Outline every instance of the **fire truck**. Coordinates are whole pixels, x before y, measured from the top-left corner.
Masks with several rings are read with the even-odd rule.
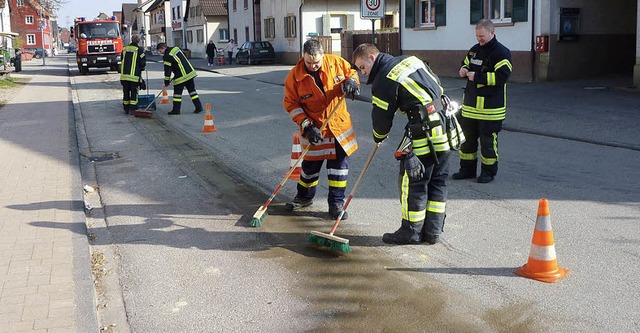
[[[120,24],[113,15],[110,19],[106,20],[99,19],[91,20],[87,20],[83,17],[74,18],[74,26],[71,31],[76,47],[76,58],[79,71],[83,75],[88,74],[89,68],[109,68],[114,71],[120,71],[121,55],[124,46],[120,29]]]

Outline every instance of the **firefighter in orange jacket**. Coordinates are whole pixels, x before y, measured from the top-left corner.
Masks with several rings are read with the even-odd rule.
[[[358,147],[350,116],[345,103],[341,104],[322,132],[319,130],[339,101],[340,97],[347,96],[354,98],[359,92],[359,79],[357,73],[346,60],[338,56],[325,53],[319,41],[312,39],[305,42],[303,46],[303,57],[286,77],[285,86],[284,108],[289,114],[293,122],[298,125],[302,134],[301,143],[304,149],[311,143],[310,149],[301,164],[302,171],[297,186],[297,194],[293,200],[284,206],[291,211],[311,205],[316,192],[320,171],[325,159],[327,171],[329,192],[328,196],[329,212],[331,218],[336,219],[343,209],[348,172],[349,157]],[[341,219],[347,219],[346,211]]]

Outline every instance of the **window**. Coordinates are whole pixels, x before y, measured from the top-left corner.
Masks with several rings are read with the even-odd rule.
[[[177,19],[178,19],[182,18],[181,13],[181,6],[176,7],[177,9]]]
[[[17,6],[19,7],[23,7],[24,5],[24,0],[17,0]]]
[[[26,35],[27,39],[27,44],[30,45],[35,45],[36,43],[36,39],[35,34],[28,34]]]
[[[346,17],[342,15],[333,15],[331,16],[330,17],[330,33],[333,34],[339,34],[342,32],[344,24],[343,24],[346,19]]]
[[[287,38],[295,38],[296,36],[296,17],[292,15],[284,17],[284,36]]]
[[[219,29],[219,41],[228,41],[229,39],[229,33],[228,29]]]
[[[175,21],[176,20],[175,7],[173,7],[172,10],[172,18],[171,16],[172,21]]]
[[[264,32],[265,38],[270,39],[276,38],[275,37],[275,19],[271,17],[264,20]]]
[[[435,27],[435,0],[421,0],[419,5],[420,11],[419,10],[420,24],[421,27]]]
[[[198,29],[197,32],[197,42],[199,43],[203,43],[204,41],[204,30],[202,29]]]
[[[31,15],[27,16],[25,16],[25,23],[28,24],[34,24],[34,17]]]
[[[438,26],[446,26],[446,0],[405,0],[405,28],[434,28]]]
[[[511,25],[512,23],[519,22],[524,22],[528,21],[528,15],[529,9],[528,4],[528,0],[470,0],[470,24],[477,24],[477,22],[483,18],[490,18],[494,23]]]
[[[248,0],[244,0],[244,8],[245,10],[248,9],[249,5],[248,7]]]
[[[237,9],[237,0],[233,0],[233,4],[232,2],[233,6],[231,7],[233,7],[233,11],[236,11]]]
[[[192,31],[187,31],[187,42],[189,43],[193,43],[193,36]]]
[[[489,18],[495,23],[511,22],[512,13],[513,7],[513,0],[491,0],[489,3]]]

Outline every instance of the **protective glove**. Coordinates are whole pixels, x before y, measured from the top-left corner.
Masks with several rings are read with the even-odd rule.
[[[141,90],[145,90],[147,89],[146,87],[146,83],[144,79],[140,79],[140,83],[139,85]]]
[[[360,95],[360,90],[358,85],[356,81],[352,78],[348,78],[342,82],[341,88],[343,93],[347,96],[351,97],[352,100],[354,100],[356,95]]]
[[[413,182],[421,180],[423,178],[425,171],[425,167],[419,159],[415,154],[409,152],[403,159],[404,167],[409,180]]]
[[[168,87],[170,82],[169,80],[164,80],[164,88]]]
[[[307,138],[310,143],[314,145],[319,143],[321,142],[323,138],[321,133],[319,129],[313,124],[310,124],[305,127],[303,131],[303,135]]]

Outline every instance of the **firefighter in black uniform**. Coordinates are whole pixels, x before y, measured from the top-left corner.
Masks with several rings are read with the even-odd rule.
[[[506,115],[506,83],[512,71],[511,56],[511,51],[496,40],[494,33],[494,25],[490,20],[482,19],[476,26],[475,34],[478,41],[468,52],[459,71],[459,75],[467,79],[467,83],[464,93],[460,123],[467,139],[459,151],[460,161],[460,170],[452,175],[453,179],[475,178],[477,174],[478,146],[478,140],[480,141],[481,165],[481,172],[477,179],[477,183],[487,183],[493,180],[498,170],[498,135]]]
[[[166,89],[171,81],[171,73],[173,72],[174,76],[172,81],[174,86],[173,105],[172,111],[167,114],[174,115],[180,114],[182,93],[185,87],[189,93],[195,108],[194,113],[199,113],[203,111],[203,107],[196,90],[194,80],[197,75],[196,71],[183,52],[177,46],[171,47],[167,47],[166,43],[158,43],[157,50],[163,55],[164,71],[164,85],[163,89]]]
[[[421,60],[413,56],[401,56],[395,57],[381,52],[372,44],[360,44],[353,53],[353,62],[368,77],[367,84],[372,84],[372,124],[374,141],[380,143],[389,135],[396,109],[408,116],[408,122],[405,127],[405,133],[395,154],[396,159],[400,160],[399,184],[402,213],[401,227],[395,233],[385,233],[382,238],[382,242],[394,244],[417,244],[423,242],[431,244],[437,243],[444,226],[445,204],[447,194],[448,160],[450,144],[444,125],[444,113],[439,111],[443,91],[438,78]]]
[[[131,39],[131,43],[123,48],[121,59],[122,59],[120,75],[120,81],[123,88],[123,104],[124,112],[127,114],[136,110],[138,102],[138,89],[142,81],[141,76],[142,71],[144,71],[146,66],[146,60],[144,50],[143,48],[138,46],[139,38],[136,34]]]

